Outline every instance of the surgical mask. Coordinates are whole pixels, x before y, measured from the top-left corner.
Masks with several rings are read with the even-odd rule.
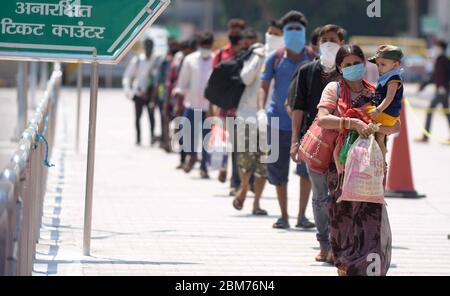
[[[430,51],[430,55],[432,59],[436,59],[443,54],[444,54],[444,50],[439,46],[433,46]]]
[[[282,36],[272,35],[266,32],[265,38],[266,42],[266,49],[268,53],[270,53],[284,47],[284,41]]]
[[[299,24],[289,24],[285,26],[284,31],[284,43],[287,49],[288,49],[298,54],[305,48],[306,42],[306,34],[305,30],[303,26]],[[297,27],[300,26],[304,29],[300,30],[288,30],[293,27]]]
[[[326,69],[330,70],[335,68],[335,62],[337,53],[340,49],[340,45],[336,43],[332,42],[326,42],[320,45],[320,57],[321,63]]]
[[[212,54],[212,50],[211,49],[201,48],[199,49],[201,57],[206,60],[210,58]]]
[[[230,42],[233,46],[237,45],[242,38],[242,36],[240,35],[229,35],[228,37]]]
[[[342,71],[344,79],[345,79],[349,81],[359,81],[363,79],[365,72],[365,68],[364,64],[359,64],[351,66],[342,69]]]

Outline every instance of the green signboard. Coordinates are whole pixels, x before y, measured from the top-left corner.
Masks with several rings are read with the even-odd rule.
[[[422,16],[421,19],[421,30],[423,34],[436,34],[440,33],[441,29],[441,24],[439,18],[438,18],[434,16]]]
[[[82,62],[117,63],[133,44],[136,39],[150,26],[169,4],[171,0],[29,0],[2,0],[0,14],[0,59],[30,60],[41,60],[71,62]]]

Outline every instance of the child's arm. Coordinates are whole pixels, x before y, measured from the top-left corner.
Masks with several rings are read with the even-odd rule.
[[[374,119],[388,107],[392,102],[394,98],[399,86],[399,82],[393,82],[388,85],[387,94],[383,101],[382,102],[377,108],[372,110],[368,112],[370,117]]]

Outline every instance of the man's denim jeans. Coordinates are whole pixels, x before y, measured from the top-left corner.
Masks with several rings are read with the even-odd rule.
[[[203,127],[204,122],[206,118],[206,112],[199,109],[195,109],[187,108],[185,111],[184,116],[189,120],[190,126],[190,149],[188,153],[192,157],[198,156],[197,155],[199,145],[199,141],[201,141],[201,152],[202,156],[200,169],[206,171],[207,171],[207,167],[206,163],[208,156],[207,152],[203,146],[203,142],[210,131],[211,130]]]
[[[328,175],[327,173],[321,174],[313,171],[308,168],[308,170],[312,185],[312,190],[313,194],[312,199],[312,204],[314,217],[317,230],[316,236],[318,241],[319,241],[321,250],[326,251],[330,250],[329,234],[328,225],[328,208],[329,196],[328,183],[327,179]]]

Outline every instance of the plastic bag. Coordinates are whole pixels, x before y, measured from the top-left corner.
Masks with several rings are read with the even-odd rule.
[[[211,129],[211,136],[208,143],[208,157],[207,164],[209,169],[213,171],[213,170],[217,170],[224,169],[228,162],[228,133],[221,127],[217,125],[213,125]]]
[[[345,167],[345,171],[341,196],[337,202],[344,201],[364,202],[385,204],[384,195],[384,187],[383,183],[384,175],[384,160],[382,152],[373,135],[366,139],[358,138],[349,150]]]
[[[352,130],[347,135],[343,145],[341,148],[340,153],[339,151],[338,162],[343,166],[344,166],[346,162],[348,153],[350,149],[353,144],[357,139],[359,135],[358,134],[356,131]]]

